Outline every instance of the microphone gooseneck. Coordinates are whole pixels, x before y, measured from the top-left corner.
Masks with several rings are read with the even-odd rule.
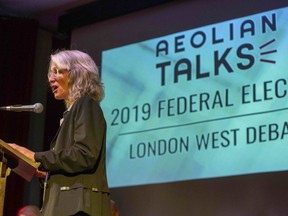
[[[36,103],[33,105],[18,105],[6,106],[0,107],[0,110],[10,111],[19,112],[24,112],[22,111],[30,112],[41,113],[43,110],[43,105],[40,103]]]

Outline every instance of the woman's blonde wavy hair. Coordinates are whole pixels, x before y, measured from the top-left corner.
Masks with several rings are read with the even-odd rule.
[[[103,85],[100,78],[99,71],[97,66],[91,57],[87,54],[81,51],[77,50],[61,50],[57,51],[51,55],[50,64],[54,63],[59,69],[67,69],[69,73],[69,79],[68,83],[69,87],[69,98],[66,102],[66,106],[69,107],[73,103],[79,98],[84,95],[87,95],[91,97],[96,101],[99,102],[103,99],[104,95]]]

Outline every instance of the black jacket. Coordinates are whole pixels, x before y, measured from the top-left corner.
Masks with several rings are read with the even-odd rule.
[[[83,96],[75,102],[68,113],[65,114],[64,119],[55,137],[51,143],[51,149],[47,151],[35,153],[35,160],[41,163],[45,170],[49,172],[49,176],[46,193],[44,200],[43,211],[43,215],[48,216],[65,216],[72,215],[80,211],[85,212],[92,216],[111,216],[111,211],[106,172],[106,167],[105,163],[106,157],[106,122],[102,111],[98,103],[88,96]]]

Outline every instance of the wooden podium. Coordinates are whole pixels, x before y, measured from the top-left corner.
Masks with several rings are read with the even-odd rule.
[[[37,163],[31,160],[26,156],[10,146],[2,140],[0,138],[0,172],[1,176],[0,181],[0,216],[3,216],[3,213],[5,197],[6,184],[7,176],[9,176],[11,170],[28,181],[31,181],[39,165],[39,163]]]

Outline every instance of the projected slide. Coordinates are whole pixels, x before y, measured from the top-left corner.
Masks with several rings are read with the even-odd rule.
[[[287,29],[288,8],[283,8],[189,30],[104,51],[102,55],[102,77],[105,87],[105,98],[102,103],[108,127],[107,142],[109,187],[117,187],[169,182],[275,171],[288,170],[288,27]]]

